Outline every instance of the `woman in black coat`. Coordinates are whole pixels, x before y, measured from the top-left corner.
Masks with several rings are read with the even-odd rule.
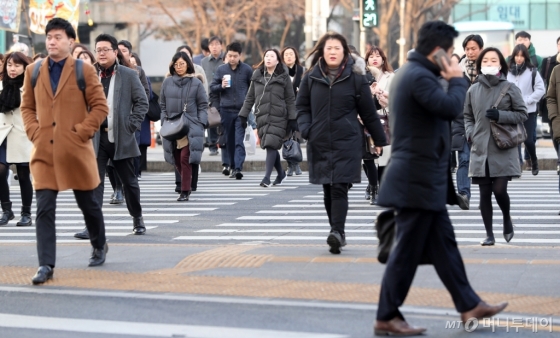
[[[251,79],[251,83],[242,108],[239,115],[244,129],[247,125],[247,119],[254,104],[258,133],[261,147],[267,151],[265,176],[259,185],[263,187],[269,187],[271,183],[270,178],[273,168],[276,168],[278,174],[272,185],[281,185],[287,175],[281,165],[280,149],[287,135],[297,128],[295,105],[295,97],[290,79],[281,61],[280,54],[276,49],[268,49],[264,54],[263,59],[254,72]]]
[[[297,50],[293,47],[288,46],[284,48],[281,52],[282,59],[284,63],[288,68],[288,74],[291,80],[294,93],[297,97],[297,95],[305,69],[300,65],[300,61],[299,56]],[[292,162],[288,161],[287,176],[291,176],[295,173],[297,175],[301,175],[302,173],[299,162]],[[295,133],[296,137],[299,137],[299,133]]]
[[[331,232],[327,239],[331,253],[338,254],[341,246],[346,245],[344,227],[348,209],[348,184],[361,182],[361,163],[364,138],[363,129],[358,120],[358,114],[365,126],[372,135],[377,153],[381,152],[381,147],[387,144],[385,137],[365,75],[364,63],[357,65],[354,58],[350,53],[346,40],[342,35],[335,33],[328,33],[319,40],[310,55],[311,67],[302,80],[296,101],[296,107],[298,114],[298,125],[303,137],[308,140],[307,149],[310,183],[323,185],[325,207],[331,227]]]

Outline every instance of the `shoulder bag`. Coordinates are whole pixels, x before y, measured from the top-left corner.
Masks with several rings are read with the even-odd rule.
[[[527,137],[527,134],[523,124],[522,123],[516,124],[503,124],[493,121],[491,121],[490,125],[493,138],[500,149],[508,149],[513,148],[519,145],[525,141]],[[502,90],[498,98],[492,108],[496,110],[498,106],[502,99],[506,94],[512,83],[508,83]]]
[[[211,106],[208,109],[207,113],[208,119],[208,128],[214,128],[220,125],[221,123],[221,117],[219,112],[215,107]]]
[[[186,115],[186,111],[188,103],[188,99],[191,85],[193,81],[190,81],[187,91],[186,101],[184,105],[182,113],[170,119],[167,115],[162,118],[162,125],[160,131],[161,137],[166,139],[170,141],[175,141],[182,138],[188,134],[189,130],[188,119]]]

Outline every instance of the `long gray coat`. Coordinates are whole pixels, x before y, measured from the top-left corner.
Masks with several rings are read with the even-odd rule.
[[[162,112],[162,122],[165,115],[172,118],[183,113],[183,106],[187,103],[186,115],[189,122],[189,131],[188,135],[190,152],[189,163],[198,165],[201,161],[202,153],[204,149],[204,128],[207,123],[208,97],[202,82],[197,77],[181,77],[174,75],[165,79],[162,85],[160,96],[160,104]],[[174,164],[173,151],[176,147],[176,142],[169,141],[163,138],[164,158],[169,164]]]
[[[135,137],[135,132],[140,129],[141,125],[149,106],[144,87],[143,86],[136,71],[118,64],[115,68],[115,75],[113,101],[113,109],[114,121],[113,129],[115,140],[115,151],[114,160],[119,160],[141,156]],[[96,157],[98,152],[101,132],[97,131],[93,139],[93,141]]]
[[[286,70],[280,74],[275,71],[267,84],[262,70],[258,69],[253,72],[250,86],[243,107],[238,115],[247,118],[254,104],[255,106],[255,113],[261,148],[281,149],[286,132],[288,120],[296,120],[297,116],[295,105],[295,95],[293,91],[292,82]]]
[[[472,142],[469,171],[469,177],[486,177],[485,164],[487,160],[491,177],[520,176],[521,170],[517,147],[505,150],[498,148],[491,134],[490,121],[486,116],[486,110],[491,108],[498,98],[502,88],[508,84],[507,79],[502,75],[498,78],[491,76],[480,75],[477,83],[471,86],[467,93],[464,109],[466,135]],[[512,84],[498,106],[499,114],[498,123],[518,124],[523,122],[528,118],[527,111],[521,92],[516,85]]]

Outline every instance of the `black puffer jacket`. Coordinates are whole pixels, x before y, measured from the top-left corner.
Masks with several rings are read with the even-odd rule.
[[[365,127],[371,132],[376,146],[385,146],[387,143],[365,75],[365,61],[360,58],[349,57],[348,61],[342,72],[331,85],[325,74],[318,65],[312,68],[304,77],[300,86],[296,102],[296,107],[298,114],[298,125],[303,137],[308,140],[307,148],[310,182],[314,184],[357,183],[361,182],[361,162],[364,137],[363,129],[358,120],[358,114],[364,123]],[[356,97],[356,83],[354,77],[360,77],[360,99]]]
[[[251,84],[239,116],[247,118],[254,104],[255,106],[255,113],[261,148],[267,148],[280,149],[286,136],[286,131],[289,120],[296,120],[295,98],[290,77],[280,63],[270,79],[267,81],[262,70],[260,69],[255,70],[251,79]]]
[[[180,114],[186,114],[189,124],[189,130],[188,134],[190,155],[189,159],[189,163],[198,165],[201,161],[202,153],[204,149],[204,129],[207,122],[207,112],[208,102],[207,95],[202,82],[196,77],[181,77],[174,75],[165,79],[162,85],[160,96],[160,105],[162,112],[162,123],[165,116],[172,118]],[[169,164],[174,164],[173,152],[176,147],[176,142],[169,141],[163,138],[164,158]],[[186,112],[182,111],[186,102],[187,103]]]

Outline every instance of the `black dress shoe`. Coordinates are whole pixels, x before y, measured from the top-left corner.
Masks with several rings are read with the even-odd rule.
[[[16,226],[30,226],[32,225],[31,212],[31,207],[22,206],[21,219],[17,222]]]
[[[136,217],[134,218],[133,219],[133,233],[136,235],[144,235],[146,231],[146,229],[143,221],[143,217]]]
[[[37,272],[32,279],[32,283],[35,285],[44,283],[48,280],[53,278],[53,270],[54,269],[49,266],[40,266]]]
[[[106,256],[108,252],[108,245],[106,242],[103,249],[94,249],[93,248],[91,257],[89,261],[89,265],[87,266],[92,267],[101,265],[105,262]]]
[[[74,237],[80,239],[89,239],[89,233],[87,229],[88,228],[84,228],[84,230],[75,234]]]
[[[495,241],[494,237],[487,237],[483,242],[482,240],[481,245],[484,246],[491,246],[495,244]]]

